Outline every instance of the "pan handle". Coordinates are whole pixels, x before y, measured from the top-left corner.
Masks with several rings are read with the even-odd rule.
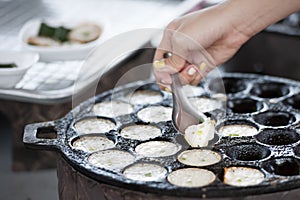
[[[30,148],[46,150],[56,150],[60,149],[61,145],[61,144],[57,130],[56,121],[48,121],[50,122],[35,123],[26,125],[24,129],[23,143]]]

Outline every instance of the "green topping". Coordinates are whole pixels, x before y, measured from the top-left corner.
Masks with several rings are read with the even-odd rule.
[[[240,179],[236,180],[239,182],[242,182],[242,180]]]
[[[185,157],[181,157],[182,160],[186,160],[186,158]]]
[[[206,160],[205,159],[201,159],[201,162],[205,162]]]
[[[192,181],[190,180],[185,183],[192,184]]]
[[[152,176],[151,172],[144,174],[145,177],[152,177]]]
[[[199,124],[203,123],[204,121],[204,119],[202,118],[199,119]]]
[[[84,31],[86,32],[82,32],[82,35],[86,37],[90,35],[90,32]]]
[[[38,36],[42,36],[47,37],[53,39],[57,41],[63,42],[68,41],[68,35],[70,31],[70,29],[68,29],[62,26],[55,28],[57,27],[52,27],[44,23],[41,23],[40,30],[39,28]]]
[[[92,146],[91,148],[90,146],[89,151],[94,151],[95,150]]]
[[[230,133],[232,134],[229,134],[229,136],[239,136],[239,134],[234,133]]]
[[[15,68],[18,66],[14,63],[11,63],[7,64],[0,64],[0,68]]]
[[[203,133],[203,131],[202,130],[198,130],[197,133],[198,135],[202,135]]]

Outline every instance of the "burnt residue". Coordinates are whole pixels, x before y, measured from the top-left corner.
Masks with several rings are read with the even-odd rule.
[[[265,129],[262,131],[257,135],[255,137],[259,142],[270,145],[286,145],[295,143],[299,141],[300,139],[300,135],[298,134],[296,130],[286,129]]]
[[[299,170],[300,168],[299,160],[292,157],[279,157],[281,158],[277,158],[271,159],[263,163],[263,165],[262,165],[265,170],[272,174],[282,176],[299,176],[300,174]]]
[[[258,111],[262,109],[263,107],[263,102],[248,98],[242,98],[240,99],[236,99],[229,101],[228,102],[228,108],[229,108],[233,111],[231,112],[243,114],[249,113],[253,113]]]
[[[268,157],[271,153],[271,152],[268,148],[261,145],[259,145],[255,143],[246,143],[242,144],[238,144],[233,146],[227,147],[225,152],[230,158],[242,161],[256,161],[264,159]]]
[[[259,131],[259,135],[246,137],[220,137],[211,149],[221,154],[222,161],[211,166],[201,167],[215,173],[217,177],[216,181],[206,187],[196,188],[181,188],[170,184],[166,179],[159,182],[137,182],[124,177],[121,170],[114,171],[98,168],[89,164],[87,159],[90,154],[73,149],[71,142],[82,135],[74,129],[73,124],[79,120],[88,117],[95,117],[91,110],[94,103],[112,100],[118,100],[127,101],[126,96],[136,90],[152,90],[161,92],[163,100],[153,105],[172,106],[172,98],[171,94],[159,91],[158,86],[151,81],[140,81],[110,90],[84,102],[73,110],[64,118],[55,122],[54,127],[57,133],[57,137],[54,142],[41,138],[44,144],[34,143],[29,145],[44,149],[48,143],[49,148],[59,149],[65,160],[77,170],[90,178],[102,183],[143,192],[170,196],[203,198],[218,197],[236,197],[248,195],[254,195],[292,189],[300,186],[299,166],[300,152],[300,144],[299,132],[295,131],[300,122],[299,103],[299,93],[300,83],[295,81],[267,76],[234,73],[230,74],[224,73],[224,86],[214,80],[203,81],[200,85],[206,94],[225,91],[228,95],[228,108],[231,112],[227,116],[213,112],[209,114],[217,120],[217,129],[227,124],[246,124],[254,127]],[[119,134],[122,127],[132,124],[151,124],[142,122],[136,117],[138,110],[152,105],[134,105],[134,112],[129,115],[112,118],[117,128],[101,135],[115,142],[116,148],[130,153],[135,156],[136,162],[145,162],[156,163],[166,168],[168,173],[181,168],[189,167],[177,161],[177,157],[179,153],[189,148],[182,134],[175,129],[171,121],[162,122],[153,124],[162,130],[162,136],[145,141],[126,139]],[[265,181],[258,185],[249,187],[236,187],[223,184],[224,167],[241,166],[262,169],[266,176]],[[179,145],[181,149],[177,154],[171,156],[158,158],[146,158],[136,154],[135,147],[141,143],[155,140],[168,141]],[[44,123],[45,128],[50,124]],[[277,99],[276,104],[272,100]],[[223,117],[215,117],[221,115]]]
[[[258,123],[262,125],[274,127],[282,126],[286,126],[292,124],[296,120],[294,116],[290,113],[283,111],[274,111],[270,110],[272,111],[268,111],[261,113],[260,113],[254,116],[254,120]]]
[[[289,86],[283,83],[273,82],[260,82],[262,83],[258,83],[254,84],[253,89],[249,92],[252,94],[262,98],[277,98],[282,97],[288,94],[289,92]]]

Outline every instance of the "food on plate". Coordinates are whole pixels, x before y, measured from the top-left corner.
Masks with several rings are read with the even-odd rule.
[[[100,27],[98,25],[92,24],[82,24],[70,30],[68,37],[70,41],[75,41],[81,43],[87,43],[95,40],[100,36],[102,31]]]
[[[173,143],[165,141],[150,141],[138,145],[135,149],[136,153],[145,157],[162,157],[171,156],[177,153],[180,149],[181,148],[177,145]]]
[[[167,171],[165,168],[159,165],[150,163],[137,163],[125,169],[123,173],[125,177],[133,180],[140,181],[158,181],[162,180],[166,177]]]
[[[91,42],[99,38],[102,32],[102,29],[98,25],[90,23],[81,24],[77,26],[72,28],[61,26],[56,27],[52,26],[49,25],[44,22],[41,23],[41,24],[37,35],[29,37],[27,43],[31,45],[40,46],[60,46],[66,44],[71,44],[73,43],[82,44],[86,43]]]
[[[222,127],[218,130],[218,133],[223,136],[236,137],[248,136],[252,136],[258,134],[258,130],[254,127],[249,125],[243,124],[234,124],[230,125],[226,125]]]
[[[185,140],[187,141],[190,146],[195,147],[204,147],[208,145],[208,142],[214,138],[215,126],[215,121],[209,118],[207,118],[201,123],[196,125],[192,125],[186,128],[184,136]]]
[[[190,101],[195,108],[196,108],[197,112],[201,113],[208,112],[212,111],[216,109],[221,109],[222,107],[222,102],[219,100],[213,99],[202,97],[193,97],[188,99],[190,100]]]
[[[198,167],[203,166],[207,166],[215,164],[221,161],[221,155],[218,153],[210,150],[202,149],[195,149],[191,150],[187,150],[180,153],[177,159],[178,159],[178,161],[186,165]]]
[[[107,150],[99,151],[94,153],[89,156],[88,161],[91,165],[101,168],[103,168],[111,170],[121,170],[127,166],[133,163],[134,163],[135,159],[133,155],[127,152],[119,150],[111,149],[112,150]]]
[[[230,167],[224,169],[224,183],[229,185],[238,186],[243,186],[243,187],[247,186],[251,186],[260,184],[264,179],[264,175],[260,170],[252,168],[246,167]]]
[[[132,105],[124,102],[118,101],[104,101],[106,102],[101,102],[94,105],[93,110],[94,113],[101,116],[110,117],[115,117],[132,113],[134,110]]]
[[[204,169],[196,168],[183,168],[185,169],[181,169],[174,171],[168,175],[167,180],[172,184],[181,187],[186,187],[190,188],[197,187],[201,187],[206,186],[210,184],[215,181],[216,177],[214,173],[210,171]]]
[[[3,68],[15,68],[18,66],[14,63],[0,63],[0,69]]]
[[[134,104],[153,104],[161,102],[163,99],[163,98],[160,92],[156,91],[146,90],[137,90],[139,91],[135,91],[133,94],[129,94],[126,96],[130,103]]]
[[[172,108],[168,107],[160,106],[150,106],[141,110],[137,113],[137,117],[141,120],[145,122],[156,123],[162,122],[169,121],[172,119]]]
[[[155,138],[162,135],[160,128],[150,125],[144,125],[138,124],[136,125],[132,125],[125,127],[121,130],[120,135],[125,138],[130,139],[138,140],[142,141],[150,139]]]
[[[102,118],[98,118],[94,117],[96,118],[87,118],[79,121],[75,123],[74,127],[78,133],[82,134],[93,133],[103,133],[108,132],[113,129],[114,129],[116,125],[110,120]]]
[[[73,142],[72,147],[75,149],[81,150],[85,152],[91,153],[102,150],[109,149],[115,147],[114,142],[104,137],[100,136],[84,136],[77,139]]]

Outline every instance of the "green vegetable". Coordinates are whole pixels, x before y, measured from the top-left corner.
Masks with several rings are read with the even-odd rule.
[[[239,134],[234,133],[230,133],[232,134],[229,134],[229,136],[239,136]]]
[[[151,172],[144,174],[145,177],[152,177],[152,176]]]
[[[236,180],[239,182],[242,182],[242,180],[240,179]]]
[[[14,63],[10,63],[6,64],[0,64],[0,68],[15,68],[18,66]]]
[[[200,118],[199,121],[200,124],[204,122],[204,119],[202,118]]]
[[[68,41],[68,34],[70,31],[70,29],[68,29],[62,26],[55,28],[56,27],[52,27],[42,22],[39,31],[38,36],[41,36],[48,37],[57,41],[63,42]]]

